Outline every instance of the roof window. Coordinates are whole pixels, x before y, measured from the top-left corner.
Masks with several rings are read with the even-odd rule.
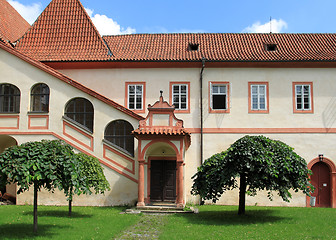
[[[189,48],[188,46],[189,50],[190,51],[198,51],[199,49],[199,44],[191,43],[189,43]]]
[[[276,51],[277,49],[277,44],[266,44],[266,50],[269,51]]]

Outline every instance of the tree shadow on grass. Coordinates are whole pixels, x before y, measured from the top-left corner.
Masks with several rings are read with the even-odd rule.
[[[272,223],[289,219],[281,216],[276,216],[273,210],[248,210],[245,215],[238,215],[236,210],[212,211],[202,210],[197,214],[181,214],[175,216],[186,218],[189,222],[194,224],[211,225],[244,225],[257,224]]]
[[[69,214],[68,210],[63,210],[59,209],[61,210],[38,210],[38,217],[65,217],[69,218]],[[94,215],[90,214],[85,214],[74,211],[73,211],[70,218],[90,218]],[[33,216],[33,211],[27,211],[22,214],[26,215],[30,215]]]
[[[39,224],[38,227],[38,232],[35,234],[33,231],[33,224],[5,224],[0,226],[0,239],[27,239],[39,237],[50,238],[56,234],[60,231],[68,231],[69,226],[65,226],[46,224]]]

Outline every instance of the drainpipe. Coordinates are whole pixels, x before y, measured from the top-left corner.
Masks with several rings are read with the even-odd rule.
[[[201,148],[200,152],[200,156],[201,164],[203,164],[203,73],[205,66],[205,62],[206,60],[203,56],[202,59],[202,66],[200,74],[200,129],[201,127],[200,132],[201,130],[200,135],[201,139],[200,140],[200,148]]]
[[[200,156],[201,164],[203,164],[203,73],[205,66],[205,62],[206,60],[203,56],[202,58],[202,67],[200,73],[200,129]],[[200,200],[200,205],[204,205],[204,201],[201,197]]]

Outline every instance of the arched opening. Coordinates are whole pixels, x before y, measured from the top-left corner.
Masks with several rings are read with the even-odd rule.
[[[105,129],[104,136],[104,140],[121,150],[131,155],[132,156],[134,156],[134,136],[132,135],[133,127],[130,123],[124,120],[117,120],[110,122]]]
[[[49,111],[49,99],[50,91],[49,86],[43,83],[38,83],[33,86],[31,90],[31,111],[34,112],[42,112],[44,113]]]
[[[336,201],[335,191],[336,185],[336,171],[335,164],[330,160],[322,156],[313,160],[308,164],[308,168],[312,171],[311,182],[315,188],[314,192],[312,193],[312,197],[315,197],[315,207],[336,207],[335,201]],[[308,204],[308,197],[307,199],[307,206]]]
[[[94,111],[94,109],[92,103],[88,100],[84,98],[75,98],[73,99],[72,99],[66,104],[65,109],[64,116],[78,124],[91,132],[93,132]]]
[[[16,184],[11,184],[4,186],[0,186],[0,191],[3,198],[11,201],[15,203],[16,195]],[[12,137],[7,135],[0,135],[0,153],[1,153],[11,146],[17,145],[17,141]]]
[[[177,187],[177,162],[176,153],[172,146],[167,143],[163,142],[157,142],[149,147],[146,153],[146,157],[148,165],[147,184],[147,202],[155,203],[156,202],[170,202],[175,203],[178,194]]]

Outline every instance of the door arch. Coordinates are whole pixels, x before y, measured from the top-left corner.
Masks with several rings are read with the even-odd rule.
[[[314,192],[311,196],[316,197],[315,207],[331,207],[336,208],[336,202],[335,204],[336,198],[335,194],[336,182],[336,168],[334,163],[330,160],[324,157],[321,159],[317,158],[313,160],[308,164],[308,168],[312,171],[312,175],[310,176],[311,182],[315,188]],[[309,203],[309,199],[307,197],[307,207]]]
[[[8,148],[12,146],[17,145],[17,141],[12,137],[8,135],[1,135],[0,133],[0,154]],[[6,192],[16,197],[16,184],[10,184],[6,186],[1,188],[1,186],[0,187],[1,189],[0,190],[3,195]]]

